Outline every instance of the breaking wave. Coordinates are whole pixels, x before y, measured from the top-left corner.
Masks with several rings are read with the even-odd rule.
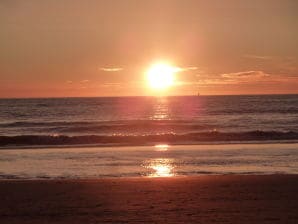
[[[291,140],[298,140],[298,132],[293,132],[261,131],[255,130],[257,131],[241,132],[217,132],[219,131],[202,132],[183,134],[170,134],[136,135],[82,135],[78,136],[58,135],[30,135],[8,136],[0,136],[0,147],[15,146],[40,146],[44,145],[49,146],[77,145],[100,144],[123,144],[128,145],[151,144],[162,142],[176,144],[211,142],[226,142],[226,143],[234,141],[258,141]]]

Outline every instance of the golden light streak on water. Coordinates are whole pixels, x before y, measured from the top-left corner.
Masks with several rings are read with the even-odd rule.
[[[169,147],[169,145],[165,144],[157,144],[159,145],[155,145],[155,151],[168,151]]]
[[[173,161],[173,159],[157,158],[159,159],[152,159],[145,161],[143,167],[147,168],[150,171],[144,176],[153,177],[170,177],[175,176]]]

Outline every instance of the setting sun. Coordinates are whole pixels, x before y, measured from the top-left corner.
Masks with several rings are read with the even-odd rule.
[[[151,66],[147,72],[147,77],[148,83],[150,87],[155,89],[162,90],[167,88],[173,85],[174,84],[176,68],[166,63],[156,63]]]

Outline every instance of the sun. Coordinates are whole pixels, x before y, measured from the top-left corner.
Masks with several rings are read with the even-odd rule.
[[[151,88],[159,90],[163,90],[168,88],[174,85],[176,68],[173,66],[167,63],[163,63],[161,62],[159,63],[154,64],[148,69],[147,74],[147,79],[148,83]]]

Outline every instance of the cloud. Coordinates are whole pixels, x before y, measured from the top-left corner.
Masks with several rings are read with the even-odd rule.
[[[231,79],[227,79],[212,77],[210,78],[203,78],[196,81],[181,81],[176,84],[179,85],[197,85],[201,86],[218,85],[233,84],[240,83],[236,80]]]
[[[246,54],[247,55],[243,55],[243,57],[252,59],[263,60],[270,60],[274,58],[271,56],[258,55],[254,55]]]
[[[106,87],[118,87],[123,85],[123,83],[117,82],[107,82],[109,83],[105,83],[101,84],[101,86]]]
[[[189,71],[193,70],[197,70],[199,68],[194,66],[192,67],[176,67],[176,71],[179,72]]]
[[[198,74],[196,75],[197,79],[193,81],[181,81],[176,84],[181,85],[202,85],[200,86],[209,85],[227,85],[245,83],[257,81],[261,81],[262,79],[270,76],[270,75],[262,71],[244,71],[242,72],[229,73],[219,74]],[[267,82],[270,81],[267,79],[263,79]]]
[[[122,69],[124,68],[116,67],[109,67],[111,68],[101,67],[103,68],[99,68],[99,70],[107,72],[116,72],[124,70]]]
[[[243,72],[231,73],[221,74],[221,77],[226,78],[231,78],[235,79],[235,78],[239,79],[240,77],[240,79],[245,78],[261,78],[270,76],[269,74],[265,73],[262,71],[245,71]]]
[[[89,80],[81,80],[80,83],[85,83],[89,82]]]
[[[72,84],[74,82],[70,80],[69,80],[65,82],[68,84]]]
[[[253,55],[243,55],[243,57],[250,59],[256,60],[260,63],[264,63],[262,64],[266,65],[266,70],[271,72],[272,73],[276,74],[277,73],[282,73],[285,75],[294,75],[298,73],[298,66],[297,59],[298,58],[286,56],[288,57],[274,56],[273,56]]]

